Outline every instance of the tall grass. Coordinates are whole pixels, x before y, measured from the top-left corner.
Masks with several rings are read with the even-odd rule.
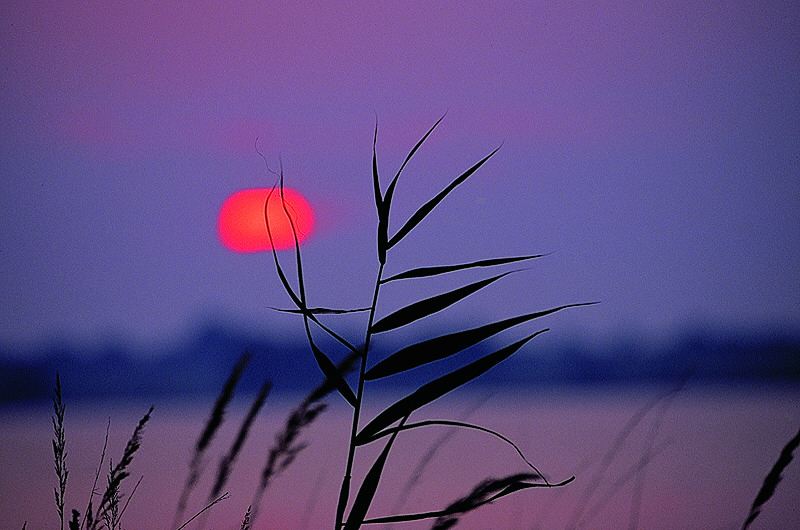
[[[295,234],[293,283],[274,249],[272,254],[277,276],[295,308],[286,311],[300,315],[308,343],[324,378],[291,412],[266,453],[254,497],[241,522],[241,530],[252,529],[258,515],[260,502],[273,481],[290,466],[307,446],[301,435],[327,408],[326,398],[335,391],[350,407],[349,439],[342,442],[347,462],[342,472],[333,530],[355,530],[363,526],[429,520],[434,530],[452,528],[468,513],[505,497],[528,489],[564,487],[576,477],[551,483],[510,439],[498,432],[463,420],[431,419],[411,421],[412,416],[441,397],[463,387],[519,351],[548,328],[529,330],[525,336],[470,361],[462,360],[458,367],[440,377],[423,371],[434,361],[463,357],[463,352],[508,330],[568,308],[591,305],[587,303],[566,304],[447,333],[405,346],[378,360],[372,346],[375,336],[402,333],[409,324],[429,318],[502,280],[517,270],[507,270],[401,307],[383,307],[381,291],[388,284],[410,281],[415,282],[479,267],[492,270],[544,256],[536,253],[451,264],[425,264],[388,277],[384,272],[392,250],[450,194],[493,157],[497,148],[475,163],[408,217],[392,235],[389,230],[392,201],[402,170],[442,120],[438,120],[413,147],[384,191],[377,161],[377,122],[373,139],[372,178],[377,219],[376,275],[369,308],[313,307],[308,303],[302,257],[292,215],[283,196],[283,172],[278,173],[279,185],[268,195],[265,206],[265,225],[271,240],[270,219],[266,214],[270,200],[279,200]],[[464,429],[479,432],[515,449],[527,470],[498,478],[486,478],[465,494],[438,510],[393,514],[371,515],[370,510],[393,447],[398,441],[427,428]],[[246,352],[231,371],[195,444],[171,528],[181,530],[230,496],[223,490],[257,416],[264,405],[272,385],[264,381],[227,452],[219,461],[215,479],[202,508],[181,524],[192,493],[205,469],[205,456],[217,433],[250,357]],[[97,483],[105,459],[108,431],[85,514],[73,508],[68,524],[70,530],[118,529],[129,502],[138,487],[138,481],[124,503],[120,487],[141,444],[144,428],[153,413],[152,406],[138,423],[117,464],[110,461],[106,488],[93,509]],[[656,420],[649,435],[647,451],[635,468],[615,482],[583,519],[592,496],[605,478],[605,473],[631,431],[657,403],[669,401],[674,390],[648,404],[622,430],[574,510],[571,524],[589,520],[620,486],[635,476],[642,480],[641,470],[661,448],[653,445],[661,420]],[[68,472],[66,462],[65,407],[58,373],[53,398],[53,452],[57,484],[54,489],[57,512],[63,530]],[[370,392],[385,379],[419,369],[423,383],[369,419],[363,417]],[[784,448],[757,495],[743,528],[749,527],[773,493],[800,442],[800,431]],[[321,320],[351,313],[366,313],[362,341],[355,344]],[[353,476],[357,458],[364,459],[362,448],[383,443],[377,457],[367,462],[365,476]],[[642,484],[638,483],[629,526],[637,527]],[[338,354],[323,348],[315,334],[324,334],[340,345]],[[348,380],[348,374],[355,369],[357,375],[354,386]],[[436,444],[433,451],[441,451],[446,437]]]
[[[110,460],[106,488],[100,496],[100,502],[93,509],[93,501],[96,494],[97,479],[99,475],[99,468],[91,490],[88,505],[82,518],[79,510],[72,509],[68,526],[69,530],[96,530],[103,528],[114,530],[120,528],[120,521],[132,497],[141,481],[137,482],[125,504],[121,506],[122,494],[120,490],[121,483],[130,475],[128,468],[140,446],[143,430],[153,411],[152,406],[138,423],[131,437],[128,441],[119,462],[115,465]],[[57,374],[53,400],[54,414],[52,420],[54,431],[54,438],[52,442],[56,474],[58,481],[55,491],[55,501],[60,523],[60,529],[64,528],[64,511],[67,480],[69,472],[66,463],[66,441],[64,424],[65,410],[59,373]],[[104,463],[106,446],[108,441],[108,430],[101,457],[100,468]]]

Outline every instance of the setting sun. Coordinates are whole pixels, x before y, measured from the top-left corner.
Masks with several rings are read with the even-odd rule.
[[[233,251],[245,253],[272,250],[265,220],[265,207],[270,188],[239,190],[227,198],[220,209],[218,223],[218,235],[224,246]],[[269,217],[272,240],[277,251],[293,248],[295,243],[291,225],[281,202],[280,189],[274,189],[269,199],[267,213]],[[314,215],[311,207],[302,195],[294,190],[284,187],[283,192],[287,209],[294,223],[298,242],[302,243],[311,235],[314,225]]]

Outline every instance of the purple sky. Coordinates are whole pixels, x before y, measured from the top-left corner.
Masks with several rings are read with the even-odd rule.
[[[289,185],[304,194],[317,212],[318,229],[304,248],[312,304],[368,305],[376,270],[370,160],[375,113],[379,117],[378,158],[385,186],[414,142],[446,111],[448,115],[400,179],[393,228],[455,176],[502,143],[500,152],[390,254],[389,271],[504,255],[555,251],[550,257],[530,263],[531,270],[502,280],[477,304],[452,309],[451,317],[468,319],[478,307],[496,316],[578,301],[602,300],[601,305],[558,315],[549,325],[601,335],[633,330],[660,335],[696,322],[727,325],[780,324],[800,328],[800,9],[797,2],[768,1],[728,3],[666,2],[577,4],[529,2],[473,2],[467,7],[427,2],[284,5],[274,2],[209,2],[63,3],[6,1],[0,8],[0,121],[3,223],[0,227],[0,343],[25,344],[63,335],[75,338],[122,336],[148,342],[174,336],[203,315],[230,313],[245,323],[286,324],[266,307],[289,305],[266,254],[238,255],[223,249],[214,232],[218,208],[236,190],[272,185],[253,141],[275,168],[281,156]],[[384,312],[422,292],[438,292],[446,282],[427,287],[386,289]]]

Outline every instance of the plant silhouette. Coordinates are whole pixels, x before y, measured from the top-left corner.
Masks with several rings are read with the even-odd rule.
[[[515,444],[497,432],[465,422],[445,420],[429,420],[409,424],[410,417],[425,406],[472,381],[521,349],[527,342],[549,329],[538,329],[524,338],[458,367],[446,375],[429,380],[379,413],[364,425],[362,416],[366,385],[453,356],[508,329],[570,307],[588,305],[592,303],[575,303],[526,314],[451,333],[409,345],[374,364],[370,364],[370,349],[373,337],[380,334],[402,332],[405,326],[430,317],[517,271],[505,271],[396,309],[376,321],[382,287],[391,282],[416,281],[469,269],[484,268],[495,269],[502,266],[542,257],[542,254],[503,257],[455,264],[419,267],[388,277],[383,273],[391,251],[451,193],[493,157],[499,148],[492,151],[453,180],[441,191],[416,210],[395,233],[390,235],[389,228],[393,197],[401,174],[409,161],[444,118],[440,118],[413,147],[383,192],[377,159],[377,120],[373,137],[372,172],[375,205],[377,212],[377,273],[370,307],[357,309],[310,307],[307,300],[302,257],[296,228],[283,194],[284,184],[283,169],[277,174],[279,183],[268,196],[265,205],[265,220],[269,239],[273,238],[266,212],[271,200],[281,201],[295,235],[294,266],[297,284],[293,286],[273,247],[274,264],[282,285],[295,307],[287,311],[299,314],[302,318],[308,343],[322,373],[351,407],[352,417],[346,467],[343,472],[334,528],[355,529],[366,523],[399,522],[426,519],[455,524],[454,513],[462,514],[514,492],[529,488],[563,486],[575,477],[555,484],[548,482],[534,466],[525,460],[532,471],[499,479],[488,479],[491,488],[483,488],[473,502],[463,502],[436,512],[402,514],[372,518],[367,515],[392,447],[401,431],[411,431],[435,425],[478,430],[504,441],[521,453]],[[358,376],[354,388],[349,384],[328,353],[315,340],[313,331],[326,334],[358,357]],[[366,312],[368,316],[362,345],[356,346],[320,320],[320,315],[339,315],[353,312]],[[353,486],[353,467],[359,448],[375,443],[388,437],[379,455],[372,463],[357,490]]]
[[[308,306],[297,229],[293,224],[296,287],[292,285],[273,245],[272,255],[279,280],[295,307],[284,310],[302,317],[306,338],[324,378],[292,412],[268,452],[253,501],[243,516],[241,530],[252,529],[258,514],[259,504],[271,482],[294,462],[307,445],[300,437],[327,407],[327,396],[335,391],[345,399],[353,416],[335,518],[335,530],[360,528],[366,524],[386,524],[430,520],[434,529],[452,528],[468,513],[511,494],[528,489],[561,487],[571,483],[575,477],[552,483],[531,463],[513,441],[490,429],[461,420],[443,419],[411,420],[412,415],[443,396],[466,385],[516,353],[532,339],[549,329],[544,328],[528,333],[525,337],[461,365],[442,376],[433,376],[366,422],[362,420],[367,385],[455,356],[507,330],[568,308],[591,305],[596,302],[568,304],[450,332],[404,346],[382,359],[370,358],[372,337],[386,333],[400,333],[410,324],[430,317],[518,271],[504,271],[398,308],[389,308],[387,316],[376,320],[382,286],[394,282],[417,281],[470,269],[492,269],[544,256],[540,254],[494,258],[456,264],[418,267],[384,278],[384,269],[391,252],[452,191],[471,176],[497,152],[497,148],[454,179],[446,188],[416,210],[393,235],[389,235],[389,220],[394,192],[403,169],[440,122],[441,117],[413,147],[384,192],[381,185],[376,155],[377,122],[373,139],[372,175],[377,216],[377,274],[370,307],[353,309]],[[369,516],[370,508],[396,439],[429,427],[472,430],[490,436],[513,448],[530,470],[501,477],[488,477],[440,510]],[[233,368],[196,443],[171,529],[181,530],[230,496],[224,489],[251,428],[271,389],[270,381],[263,382],[228,451],[222,456],[206,505],[181,524],[189,497],[205,468],[204,457],[222,422],[250,355],[246,352]],[[106,490],[97,490],[100,469],[105,462],[108,430],[84,515],[74,508],[66,521],[70,530],[121,529],[120,521],[140,482],[135,485],[123,505],[120,486],[130,474],[129,468],[141,444],[144,428],[153,413],[152,406],[137,424],[117,464],[109,462]],[[659,402],[668,402],[677,387],[651,401],[622,428],[575,507],[568,528],[588,522],[628,479],[637,474],[662,447],[653,445],[662,420],[660,415],[651,428],[646,452],[632,470],[610,485],[606,494],[589,509],[589,502],[606,477],[606,472],[631,432]],[[53,452],[57,484],[53,492],[61,529],[65,521],[65,492],[69,473],[66,462],[65,408],[60,377],[57,372],[53,397]],[[742,528],[748,528],[772,497],[800,442],[800,431],[784,447],[757,494]],[[319,319],[323,314],[330,318],[349,313],[368,313],[363,342],[356,346]],[[383,447],[355,488],[353,470],[360,449],[383,441]],[[348,351],[336,363],[315,339],[312,330],[328,335]],[[273,187],[265,202],[265,224],[271,240],[272,236],[266,211],[270,200],[279,200],[291,224],[292,217],[283,195],[283,172],[278,173],[280,186]],[[637,526],[642,484],[637,484],[631,515],[631,527]],[[355,389],[346,381],[351,371],[357,371]],[[402,506],[406,499],[402,496],[397,506]],[[431,451],[441,450],[438,442]]]

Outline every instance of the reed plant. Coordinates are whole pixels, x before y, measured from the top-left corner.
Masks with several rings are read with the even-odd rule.
[[[303,263],[297,232],[290,209],[285,200],[283,170],[277,173],[278,183],[268,195],[265,206],[266,229],[271,242],[273,238],[268,213],[269,200],[279,200],[294,232],[294,284],[290,280],[273,244],[273,259],[280,282],[294,305],[289,311],[301,315],[308,343],[321,371],[349,406],[351,413],[350,435],[346,448],[346,464],[342,475],[334,529],[354,530],[365,524],[410,521],[424,519],[455,521],[454,512],[465,513],[514,492],[535,487],[553,487],[567,485],[574,477],[552,484],[526,459],[530,472],[482,483],[473,493],[474,500],[432,512],[373,517],[367,516],[392,448],[400,433],[407,433],[432,426],[446,426],[480,431],[512,445],[518,451],[517,446],[497,432],[467,422],[442,419],[409,422],[413,414],[436,400],[474,380],[518,351],[533,338],[549,330],[544,328],[533,331],[522,339],[495,350],[471,362],[462,361],[459,367],[440,377],[427,376],[427,381],[364,423],[363,412],[367,403],[366,387],[411,370],[428,368],[429,363],[449,358],[463,358],[459,354],[509,329],[567,308],[588,305],[592,303],[574,303],[538,311],[455,331],[405,346],[383,359],[374,359],[373,338],[380,335],[401,333],[412,323],[429,318],[498,281],[516,271],[507,270],[399,308],[391,308],[386,316],[377,319],[378,311],[386,312],[381,301],[382,289],[389,284],[410,281],[414,282],[471,269],[484,268],[495,271],[504,266],[542,257],[542,253],[479,260],[465,263],[424,265],[389,276],[384,272],[392,249],[400,244],[452,192],[474,174],[495,155],[499,148],[493,150],[454,179],[441,191],[417,209],[394,233],[390,233],[390,219],[395,191],[404,168],[442,120],[441,117],[411,149],[384,191],[377,160],[377,121],[373,138],[372,161],[372,180],[377,220],[377,272],[370,304],[367,308],[315,307],[309,305],[305,285]],[[356,345],[321,320],[322,315],[341,315],[354,312],[367,313],[363,341]],[[354,387],[335,369],[334,354],[325,350],[314,333],[323,333],[342,346],[350,354],[358,356],[358,374]],[[358,486],[354,487],[353,469],[361,448],[383,442],[383,447]]]

